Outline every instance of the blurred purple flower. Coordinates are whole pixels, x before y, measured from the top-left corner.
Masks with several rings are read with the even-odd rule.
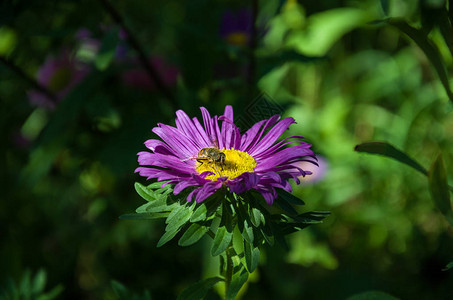
[[[58,56],[53,56],[49,55],[42,66],[38,69],[36,76],[37,82],[55,95],[58,102],[63,98],[88,74],[89,70],[88,66],[80,62],[72,56],[68,50],[66,50],[61,52]],[[54,109],[57,103],[56,103],[46,95],[37,90],[31,90],[27,92],[30,101],[33,105],[49,109]]]
[[[220,28],[220,36],[224,39],[230,44],[240,46],[248,45],[250,42],[253,26],[253,22],[252,13],[250,9],[243,8],[235,12],[228,10],[223,14],[221,23]]]
[[[280,115],[275,115],[269,119],[258,122],[241,136],[239,129],[233,122],[233,108],[226,105],[224,115],[211,117],[209,113],[205,108],[201,106],[204,128],[197,118],[191,118],[182,110],[177,110],[176,127],[160,124],[152,130],[163,140],[151,139],[146,141],[145,145],[151,152],[144,151],[138,153],[138,161],[140,166],[134,171],[149,179],[156,178],[160,181],[167,180],[165,184],[175,184],[173,191],[175,195],[190,187],[194,188],[187,197],[188,202],[194,200],[199,203],[203,201],[223,186],[227,187],[230,193],[240,194],[252,189],[259,191],[270,206],[277,197],[276,187],[291,192],[292,188],[289,182],[291,178],[300,183],[299,176],[304,176],[311,173],[300,168],[297,164],[304,161],[313,165],[315,158],[314,153],[310,149],[311,145],[303,141],[303,136],[292,136],[277,142],[280,137],[295,120],[291,117],[280,120]],[[220,159],[216,162],[205,159],[204,155],[205,147],[216,153],[224,153],[224,163]],[[220,127],[217,121],[223,121]]]
[[[328,164],[327,160],[323,157],[319,155],[317,155],[317,161],[318,165],[311,164],[306,162],[301,162],[297,165],[303,169],[311,172],[312,174],[309,175],[303,178],[301,176],[300,178],[303,183],[309,184],[316,183],[324,179],[327,174],[328,170]]]
[[[155,85],[145,70],[139,64],[138,60],[134,60],[132,64],[133,64],[133,68],[125,71],[122,74],[122,81],[127,85],[131,87],[139,88],[144,89],[151,90],[155,89]],[[171,65],[164,61],[164,59],[158,56],[152,56],[149,60],[151,64],[155,69],[158,73],[163,82],[167,86],[172,86],[176,84],[179,73],[179,69],[175,66]]]

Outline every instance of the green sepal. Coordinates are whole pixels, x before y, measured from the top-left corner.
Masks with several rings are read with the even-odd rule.
[[[195,223],[189,227],[178,241],[178,245],[183,246],[187,246],[191,245],[195,243],[199,240],[206,234],[209,229],[209,227]]]
[[[224,279],[220,277],[213,277],[205,279],[204,279],[190,286],[184,290],[182,292],[179,296],[178,294],[177,300],[196,300],[203,299],[208,291],[216,284],[221,281],[224,281]]]
[[[244,240],[244,253],[247,269],[249,273],[251,273],[255,270],[258,265],[260,256],[260,252],[259,247],[256,247],[252,244]]]
[[[453,225],[453,212],[450,200],[450,196],[447,181],[447,177],[443,161],[441,155],[439,155],[433,164],[429,171],[428,176],[429,187],[431,192],[431,195],[438,208],[448,221]]]
[[[151,213],[146,212],[144,213],[140,213],[124,214],[119,217],[120,219],[137,220],[144,220],[155,219],[166,218],[168,217],[170,213],[169,212]]]
[[[232,280],[226,292],[226,299],[229,300],[234,300],[239,291],[243,285],[247,282],[249,273],[247,271],[245,267],[241,264],[234,267],[233,272]]]

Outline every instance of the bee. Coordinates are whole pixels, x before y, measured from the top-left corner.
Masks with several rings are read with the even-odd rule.
[[[222,169],[222,171],[225,164],[226,155],[221,150],[216,147],[206,147],[208,148],[203,148],[198,152],[198,156],[196,158],[197,162],[201,163],[202,165],[204,162],[213,163],[214,163],[214,167],[217,171],[217,165],[219,165]]]

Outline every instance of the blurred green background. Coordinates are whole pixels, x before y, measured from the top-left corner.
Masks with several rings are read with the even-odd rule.
[[[143,141],[155,137],[151,130],[158,123],[174,124],[175,110],[182,109],[192,116],[202,117],[198,108],[203,105],[213,114],[221,115],[225,105],[232,104],[238,118],[264,106],[262,98],[298,121],[287,134],[302,134],[325,161],[326,170],[318,181],[305,180],[294,192],[307,203],[299,211],[328,210],[332,212],[325,222],[289,236],[289,252],[279,246],[264,249],[259,266],[243,294],[244,299],[344,299],[364,291],[379,290],[401,299],[453,299],[453,270],[441,271],[453,258],[453,231],[431,199],[426,178],[411,168],[389,159],[355,152],[354,145],[370,141],[388,141],[428,168],[442,152],[448,174],[453,170],[453,130],[452,103],[439,77],[439,67],[448,77],[452,72],[452,39],[450,1],[434,0],[298,1],[209,1],[205,0],[107,1],[69,1],[7,0],[0,3],[0,68],[1,126],[0,277],[0,287],[9,294],[32,293],[33,276],[36,292],[63,299],[119,299],[110,282],[118,281],[133,294],[142,295],[146,289],[153,299],[173,299],[186,287],[213,272],[208,240],[183,249],[174,241],[158,249],[156,244],[164,230],[164,222],[119,220],[120,215],[133,212],[143,202],[132,187],[135,181],[146,183],[145,179],[135,174],[137,152],[145,150]],[[77,69],[85,70],[84,76],[63,93],[59,93],[75,69],[53,74],[46,84],[40,80],[39,70],[49,57],[59,57],[62,53],[70,56]],[[428,54],[397,27],[388,22],[389,18],[406,22],[419,30],[435,51]],[[34,103],[30,91],[38,89],[33,82],[39,82],[55,95],[52,107]],[[139,55],[140,50],[161,80],[161,86],[148,78]],[[228,14],[236,16],[237,26],[228,25]],[[247,11],[248,21],[240,20],[240,11]],[[265,108],[256,118],[268,118]],[[239,24],[251,24],[254,18],[255,30]],[[208,297],[217,298],[214,291]]]

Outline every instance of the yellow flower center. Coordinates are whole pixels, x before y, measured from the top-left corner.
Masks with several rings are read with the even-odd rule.
[[[246,44],[248,40],[248,36],[246,33],[242,32],[232,32],[234,33],[230,33],[226,38],[227,42],[233,45],[242,46]]]
[[[196,167],[196,171],[201,174],[206,171],[210,171],[215,174],[205,177],[213,181],[214,181],[221,177],[228,177],[228,179],[232,179],[237,177],[246,172],[254,172],[254,168],[256,167],[256,162],[253,157],[248,154],[248,153],[232,149],[225,149],[220,151],[225,154],[225,160],[224,164],[216,162],[205,160],[198,162],[198,166]]]

